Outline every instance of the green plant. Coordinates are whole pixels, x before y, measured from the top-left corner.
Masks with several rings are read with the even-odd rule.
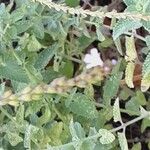
[[[126,138],[126,128],[132,124],[137,124],[138,121],[142,121],[139,133],[143,133],[150,125],[149,93],[150,81],[150,55],[149,51],[150,45],[150,37],[148,33],[150,32],[150,0],[123,0],[127,7],[123,13],[117,13],[116,11],[108,12],[105,7],[96,8],[96,10],[84,10],[79,7],[79,1],[71,0],[53,2],[45,0],[14,0],[7,5],[0,3],[0,77],[1,81],[0,88],[0,148],[5,150],[10,149],[21,149],[73,150],[92,150],[115,149],[128,150],[128,138]],[[104,64],[94,67],[90,69],[86,69],[83,59],[87,48],[95,41],[97,41],[97,46],[101,53],[105,53],[108,48],[115,47],[115,56],[118,58],[116,66],[112,64],[110,59],[103,60]],[[134,144],[133,140],[132,149],[141,149],[141,142]],[[112,36],[108,35],[103,32],[103,27],[113,31]],[[137,33],[142,27],[147,33],[145,37]],[[104,22],[105,17],[111,18],[110,26],[106,25]],[[150,147],[150,140],[144,142]],[[140,79],[142,84],[137,84]],[[141,43],[140,47],[137,43]]]

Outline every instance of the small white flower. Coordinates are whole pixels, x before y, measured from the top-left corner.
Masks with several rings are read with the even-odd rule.
[[[86,63],[86,68],[89,69],[96,66],[103,66],[103,62],[100,56],[100,52],[99,54],[98,51],[96,48],[92,48],[90,52],[90,54],[86,54],[84,58],[84,62]]]

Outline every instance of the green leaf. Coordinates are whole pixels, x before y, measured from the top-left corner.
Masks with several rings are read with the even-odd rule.
[[[150,49],[150,36],[146,36],[145,40],[146,40],[147,47]]]
[[[12,61],[8,61],[2,66],[1,64],[0,69],[0,76],[2,76],[4,78],[17,81],[19,82],[28,83],[29,81],[29,80],[23,68],[16,63],[17,62]]]
[[[79,5],[79,0],[65,0],[65,2],[68,6],[73,7],[75,7]]]
[[[24,147],[30,149],[31,149],[31,144],[33,139],[33,135],[37,133],[39,130],[39,128],[35,126],[31,125],[28,125],[26,128],[24,138]]]
[[[50,121],[51,113],[50,108],[46,105],[44,108],[44,112],[41,114],[43,115],[39,117],[37,121],[37,126],[41,126],[49,121]]]
[[[100,140],[99,138],[100,142],[100,143],[104,144],[108,144],[112,143],[115,139],[115,136],[109,131],[105,129],[100,129],[99,131],[99,135],[101,135]]]
[[[24,113],[25,109],[23,104],[20,104],[16,114],[16,119],[17,123],[21,125],[22,123],[23,125],[24,117]]]
[[[116,45],[117,49],[121,56],[122,55],[123,55],[122,47],[121,42],[119,37],[114,40],[114,44]]]
[[[23,141],[22,137],[20,137],[17,133],[7,132],[6,136],[5,134],[5,139],[9,141],[9,142],[12,146],[16,146],[18,144]]]
[[[137,54],[135,44],[134,37],[133,36],[129,37],[126,36],[125,38],[126,40],[125,44],[126,48],[126,56],[125,57],[126,61],[135,61],[136,57],[137,59]]]
[[[140,104],[137,102],[136,97],[133,97],[126,103],[125,108],[128,110],[130,110],[136,113],[132,114],[133,115],[135,115],[139,114],[140,110],[139,112]]]
[[[126,138],[124,133],[119,133],[118,131],[118,138],[121,149],[122,150],[128,150],[128,146]]]
[[[127,6],[132,5],[136,4],[135,3],[135,0],[123,0],[124,2]]]
[[[150,21],[146,21],[142,20],[143,27],[148,31],[150,32]]]
[[[135,63],[131,62],[130,61],[127,65],[125,73],[125,81],[128,86],[128,87],[133,88],[134,88],[133,79],[135,67]]]
[[[54,55],[58,48],[58,46],[54,44],[54,45],[46,49],[45,49],[39,53],[39,54],[34,66],[36,67],[34,68],[41,70],[42,68],[43,70],[46,65],[47,65]]]
[[[141,130],[142,134],[144,132],[146,128],[150,127],[150,119],[144,118],[142,121]]]
[[[119,20],[116,24],[113,29],[113,39],[115,40],[122,34],[130,30],[132,30],[140,28],[142,25],[139,21],[137,21],[129,19],[125,19],[123,20]]]
[[[66,60],[68,61],[63,62],[60,67],[59,70],[59,71],[62,75],[68,77],[66,78],[71,78],[73,74],[74,68],[72,61]]]
[[[11,18],[10,18],[12,22],[12,24],[13,24],[19,20],[20,20],[24,17],[25,13],[25,7],[23,6],[19,8],[14,10],[11,14]]]
[[[131,150],[141,150],[142,146],[141,148],[141,143],[137,143],[135,144],[134,144]]]
[[[72,119],[71,121],[69,127],[72,138],[72,141],[76,141],[76,140],[85,138],[85,132],[80,123],[76,122],[74,123]]]
[[[86,118],[92,119],[97,117],[98,113],[93,102],[86,96],[80,93],[77,93],[75,94],[67,99],[66,106],[67,107],[71,110],[70,111],[79,116],[82,116]]]
[[[103,94],[103,98],[105,103],[110,105],[110,102],[113,97],[115,97],[118,91],[120,83],[120,81],[122,77],[122,73],[119,72],[115,74],[112,74],[110,78],[107,80],[103,88],[104,92]]]
[[[83,142],[81,148],[80,146],[80,150],[94,150],[94,148],[96,144],[90,140],[88,141]]]
[[[28,50],[29,51],[34,52],[35,51],[39,51],[42,47],[42,46],[33,34],[29,39],[29,42],[27,46]]]
[[[142,73],[143,78],[142,76],[141,88],[142,92],[143,92],[147,91],[150,86],[150,54],[149,52],[143,64]]]
[[[118,97],[115,101],[113,108],[113,115],[115,123],[116,122],[118,121],[122,122],[120,110],[119,103],[119,99]]]
[[[16,24],[15,22],[15,26],[17,30],[17,34],[18,34],[22,33],[28,30],[33,24],[31,21],[32,20],[21,20],[22,21],[18,21]]]
[[[0,83],[0,96],[2,96],[5,90],[5,82],[1,82],[3,83]]]

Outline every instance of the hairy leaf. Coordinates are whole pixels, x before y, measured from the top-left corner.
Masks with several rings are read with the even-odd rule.
[[[122,77],[122,73],[119,72],[115,74],[112,74],[110,78],[107,80],[103,89],[104,90],[103,97],[104,101],[106,104],[110,104],[110,100],[114,97],[115,97],[118,91],[119,85],[120,85],[120,81]]]
[[[124,133],[119,133],[118,131],[118,138],[121,149],[122,150],[128,150],[128,146],[126,138]]]
[[[99,132],[100,136],[101,135],[100,139],[100,143],[104,144],[108,144],[112,143],[115,139],[115,136],[109,131],[105,129],[100,129]]]
[[[115,101],[113,108],[113,114],[114,120],[115,122],[119,121],[122,122],[120,111],[119,103],[119,99],[118,97]]]
[[[79,116],[82,116],[86,118],[93,118],[93,119],[97,117],[98,114],[94,104],[88,97],[80,93],[77,93],[75,94],[66,101],[70,101],[65,103],[69,103],[65,105],[70,109],[70,111]]]
[[[137,29],[141,27],[143,25],[138,21],[137,21],[129,19],[125,19],[123,20],[119,20],[116,24],[113,29],[113,39],[115,40],[122,34],[130,30]]]
[[[132,62],[129,62],[127,65],[125,73],[125,81],[128,86],[128,87],[133,88],[134,88],[133,79],[134,72],[135,66],[136,65]]]

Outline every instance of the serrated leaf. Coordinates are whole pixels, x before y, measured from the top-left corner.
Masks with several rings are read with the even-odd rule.
[[[113,108],[113,112],[114,122],[120,121],[121,122],[122,122],[120,110],[119,103],[119,99],[118,97],[115,101]]]
[[[143,25],[138,21],[137,21],[129,19],[125,19],[123,20],[119,20],[116,24],[113,29],[113,39],[115,40],[122,34],[130,30],[137,29],[141,27]]]
[[[121,42],[119,37],[114,40],[114,44],[116,45],[117,49],[121,56],[122,55],[123,55]]]
[[[127,65],[125,73],[125,81],[128,86],[128,87],[133,88],[134,88],[133,79],[135,67],[135,63],[131,62],[130,61]]]
[[[99,135],[101,135],[100,140],[99,138],[100,142],[100,143],[104,144],[108,144],[112,143],[115,139],[115,136],[109,131],[105,129],[100,129],[99,131]]]
[[[118,131],[118,138],[121,149],[122,150],[128,150],[128,146],[126,138],[124,133],[119,133]]]
[[[110,100],[115,96],[116,96],[117,93],[119,88],[121,77],[122,79],[122,73],[118,72],[119,73],[113,74],[111,76],[106,82],[103,89],[104,90],[103,97],[105,103],[110,105]]]
[[[7,79],[14,80],[19,82],[28,83],[29,81],[29,80],[25,72],[22,68],[22,67],[17,64],[16,62],[12,61],[8,61],[2,66],[0,66],[0,76]]]
[[[97,117],[98,113],[93,102],[86,96],[80,93],[76,93],[67,100],[66,105],[70,110],[70,111],[79,116],[82,116],[86,118],[92,118],[92,119]]]
[[[135,46],[134,37],[133,36],[129,37],[126,36],[126,40],[125,44],[126,48],[126,58],[125,56],[126,61],[135,61],[136,57],[137,59],[137,54]]]
[[[49,62],[51,60],[55,53],[58,48],[58,46],[56,45],[54,45],[46,49],[39,53],[39,54],[34,66],[35,66],[35,68],[40,70],[44,68]]]
[[[150,86],[150,54],[149,52],[143,64],[142,73],[142,77],[143,75],[141,83],[141,88],[142,92],[143,92],[147,91]]]

